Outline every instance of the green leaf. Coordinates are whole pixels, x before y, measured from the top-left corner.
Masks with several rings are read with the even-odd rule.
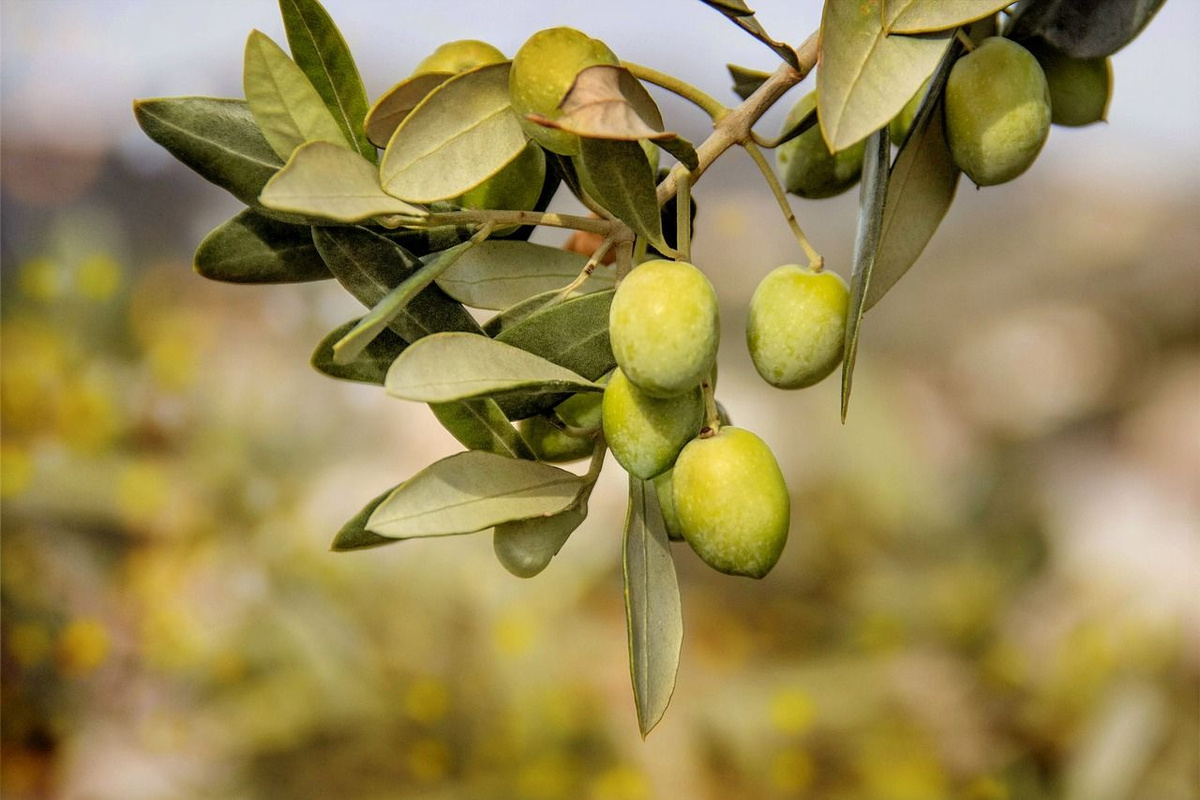
[[[262,204],[272,209],[318,217],[339,222],[357,222],[379,215],[398,215],[414,218],[425,216],[426,212],[384,192],[380,186],[377,171],[371,163],[355,152],[327,142],[316,141],[297,148],[284,168],[268,181],[260,196]]]
[[[402,399],[432,403],[437,403],[518,392],[536,394],[588,391],[601,391],[602,387],[570,371],[516,347],[479,335],[464,333],[441,333],[426,337],[413,344],[392,364],[385,383],[388,393]]]
[[[918,90],[936,67],[950,41],[951,33],[915,37],[885,35],[882,23],[882,0],[828,0],[824,8],[821,30],[821,59],[817,79],[819,117],[822,133],[828,147],[835,152],[848,148],[889,122]]]
[[[328,377],[383,386],[389,368],[398,355],[406,348],[407,342],[390,330],[382,331],[355,360],[347,364],[339,364],[334,359],[333,346],[360,322],[356,319],[343,324],[324,337],[311,357],[311,365]]]
[[[557,296],[558,290],[539,293],[505,309],[484,323],[482,327],[485,334],[494,338],[499,338],[502,333],[544,307]]]
[[[1075,58],[1099,58],[1111,55],[1136,38],[1162,6],[1165,0],[1039,0],[1020,4],[1005,35],[1017,41],[1040,37],[1060,52]]]
[[[458,441],[471,450],[485,451],[513,458],[536,460],[536,457],[522,436],[510,422],[496,402],[487,397],[457,402],[430,404],[430,408],[443,427]]]
[[[733,90],[743,101],[753,94],[770,76],[770,73],[732,64],[727,64],[727,69],[733,81]]]
[[[359,154],[373,163],[377,162],[377,151],[368,139],[363,128],[368,106],[366,92],[357,67],[349,48],[338,28],[318,0],[278,0],[290,48],[296,64],[300,67],[320,96],[341,130],[344,137]]]
[[[508,521],[556,514],[571,505],[584,480],[567,471],[539,462],[513,459],[487,452],[469,451],[445,458],[422,470],[392,492],[371,514],[366,527],[369,531],[393,538],[454,535],[483,530]]]
[[[346,147],[350,146],[336,121],[315,88],[304,73],[275,42],[256,29],[249,36],[246,44],[243,83],[248,106],[264,136],[281,158],[289,158],[297,147],[309,141],[325,141]]]
[[[248,208],[210,232],[200,244],[195,254],[194,269],[200,275],[211,280],[235,283],[287,283],[327,279],[333,277],[313,245],[310,227],[278,222]]]
[[[547,309],[535,312],[496,335],[497,340],[542,357],[591,381],[597,380],[616,366],[609,339],[608,318],[614,291],[607,290],[589,294],[559,303]]]
[[[707,5],[719,11],[744,30],[766,45],[794,68],[800,69],[799,59],[795,51],[792,47],[769,36],[761,24],[754,16],[755,12],[748,8],[742,0],[700,0]]]
[[[671,138],[675,134],[665,131],[661,114],[645,87],[626,68],[616,65],[596,65],[581,70],[560,106],[564,114],[556,120],[530,115],[530,119],[543,125],[588,137],[628,141]]]
[[[636,141],[616,141],[601,139],[581,138],[581,154],[575,162],[583,188],[597,203],[630,226],[633,230],[662,252],[671,251],[663,241],[660,213],[656,194],[655,177],[644,151]]]
[[[664,714],[674,690],[680,657],[683,633],[681,599],[668,539],[652,483],[631,477],[629,504],[624,534],[623,569],[631,674],[640,733],[644,737],[654,728]]]
[[[381,536],[366,529],[366,524],[368,519],[377,507],[400,487],[396,487],[378,496],[368,503],[364,508],[343,526],[336,535],[331,546],[331,550],[338,552],[372,548],[397,542],[397,539]]]
[[[583,523],[587,516],[587,505],[573,504],[564,511],[549,517],[541,517],[504,523],[495,527],[493,535],[493,547],[499,561],[511,574],[523,578],[530,578],[542,572],[567,541],[571,534]]]
[[[187,166],[207,180],[228,191],[248,206],[257,206],[260,192],[271,177],[284,165],[259,130],[245,102],[240,100],[202,97],[177,97],[135,101],[133,108],[138,123],[147,135]]]
[[[691,170],[697,169],[699,165],[699,157],[693,145],[686,139],[677,135],[673,135],[667,138],[660,139],[655,142],[658,146],[669,153]]]
[[[382,184],[389,193],[413,202],[426,202],[456,197],[477,186],[497,173],[520,155],[528,141],[509,102],[508,78],[509,63],[484,66],[455,76],[430,93],[400,124],[389,143],[381,167]]]
[[[914,120],[890,171],[878,253],[864,301],[863,312],[869,310],[890,290],[916,261],[932,237],[951,205],[955,195],[960,173],[951,155],[944,131],[944,105],[942,97],[946,79],[963,46],[955,41],[931,82],[930,88]]]
[[[851,389],[861,324],[874,267],[878,256],[889,177],[888,164],[891,146],[886,124],[869,138],[865,149],[851,285],[843,357],[841,396],[841,419],[845,421]]]
[[[588,259],[579,253],[527,242],[487,241],[474,248],[438,278],[437,283],[450,296],[469,306],[485,309],[505,309],[533,295],[563,288],[579,275]],[[613,287],[614,276],[612,269],[598,268],[581,288],[582,293]]]
[[[884,29],[891,34],[909,34],[941,31],[958,27],[993,14],[1011,4],[1013,0],[884,0]]]
[[[365,124],[366,135],[372,142],[380,147],[386,147],[396,129],[408,114],[431,92],[455,74],[447,72],[431,72],[412,76],[396,84],[377,100],[368,112]]]

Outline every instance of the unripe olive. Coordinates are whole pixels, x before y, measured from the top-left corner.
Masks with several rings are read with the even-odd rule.
[[[1033,51],[1044,72],[1048,84],[1051,102],[1051,122],[1065,126],[1081,126],[1105,120],[1112,90],[1112,77],[1111,60],[1107,58],[1080,59],[1071,57],[1046,47],[1041,47]]]
[[[548,128],[525,119],[525,115],[533,113],[553,120],[562,116],[560,105],[581,70],[598,65],[619,65],[619,59],[604,43],[572,28],[560,27],[540,31],[529,38],[518,51],[512,62],[509,85],[511,104],[527,134],[546,149],[564,155],[576,155],[580,148],[578,136],[569,132]]]
[[[716,358],[719,336],[718,300],[712,285],[700,270],[688,263],[664,260],[650,260],[634,268],[619,285],[610,308],[610,336],[613,353],[625,376],[646,393],[659,397],[673,396],[697,387],[711,369]]]
[[[1045,142],[1049,132],[1051,109],[1049,90],[1045,76],[1035,57],[1021,45],[1003,37],[991,37],[956,62],[949,76],[945,93],[945,120],[948,143],[955,162],[976,184],[982,186],[999,184],[1019,176],[1032,164]]]
[[[533,142],[526,144],[520,155],[497,173],[479,185],[460,196],[457,201],[464,208],[482,210],[504,210],[527,211],[535,208],[545,181],[546,161],[544,151]],[[519,226],[506,226],[495,230],[493,235],[504,235],[513,231]]]
[[[616,459],[626,471],[637,478],[650,479],[670,469],[680,451],[700,430],[703,420],[703,403],[699,386],[689,392],[670,398],[655,398],[641,391],[618,369],[613,374],[604,392],[602,404],[603,431],[607,443]]]
[[[674,507],[673,492],[673,468],[655,477],[653,481],[656,495],[666,531],[671,541],[680,541],[684,540],[678,517]]]
[[[889,124],[889,135],[893,145],[900,146],[913,122],[928,88],[929,82],[927,79],[923,85]]]
[[[776,151],[776,161],[787,191],[804,198],[819,199],[837,195],[854,185],[860,178],[865,144],[860,142],[836,154],[829,151],[817,124],[798,136],[779,146]],[[790,111],[784,125],[785,130],[800,121],[816,107],[818,94],[814,91],[803,97]]]
[[[798,265],[785,265],[775,269],[760,282],[751,299],[747,324],[747,344],[753,362],[760,376],[771,385],[785,389],[796,389],[813,385],[828,376],[841,363],[849,299],[847,284],[836,273],[825,271],[817,272]]]
[[[684,538],[705,563],[723,573],[759,578],[765,576],[778,561],[787,539],[790,519],[790,498],[782,473],[769,447],[754,433],[735,427],[723,427],[712,437],[695,439],[684,448],[676,461],[671,478],[674,507]]]
[[[440,45],[435,51],[420,62],[414,70],[413,75],[439,72],[457,74],[477,67],[507,61],[506,56],[498,49],[488,43],[477,40],[457,40]]]
[[[542,461],[557,463],[574,461],[591,455],[595,442],[590,437],[570,435],[540,415],[518,422],[519,429],[536,456]],[[578,393],[559,404],[554,412],[564,424],[581,429],[598,430],[601,423],[601,408],[602,396],[598,393]]]

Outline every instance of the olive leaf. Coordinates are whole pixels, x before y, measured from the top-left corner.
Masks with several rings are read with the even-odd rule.
[[[381,536],[366,529],[367,521],[376,508],[399,487],[394,487],[373,499],[341,528],[335,536],[331,546],[331,551],[340,552],[372,548],[401,541],[398,539]]]
[[[1017,41],[1040,37],[1058,51],[1075,58],[1099,58],[1111,55],[1136,38],[1162,6],[1165,0],[1035,0],[1019,4],[1005,35]]]
[[[467,253],[437,279],[438,285],[451,297],[471,307],[498,310],[507,308],[533,295],[561,288],[579,276],[588,259],[579,253],[537,244],[499,240],[484,242]],[[614,275],[612,269],[598,269],[581,288],[583,293],[613,287]]]
[[[944,131],[944,115],[943,90],[953,64],[963,49],[957,40],[949,50],[931,81],[928,91],[891,168],[884,208],[878,253],[864,301],[863,311],[869,310],[898,282],[921,254],[950,208],[955,195],[960,173],[951,155]]]
[[[383,385],[389,368],[398,355],[406,348],[407,342],[391,330],[384,330],[350,363],[340,364],[335,360],[333,346],[358,324],[359,320],[355,319],[341,325],[325,336],[312,354],[311,363],[314,368],[332,378],[379,385]]]
[[[508,307],[484,323],[482,327],[485,334],[494,338],[501,338],[502,333],[546,306],[559,294],[559,290],[552,290],[529,297],[522,301]]]
[[[425,216],[426,212],[384,192],[379,184],[378,175],[373,165],[357,153],[340,146],[321,141],[313,141],[297,148],[284,168],[268,181],[259,198],[263,206],[280,211],[297,213],[339,222],[357,222],[381,215],[397,215],[415,219]]]
[[[245,102],[241,100],[204,97],[176,97],[138,100],[132,104],[136,120],[146,134],[180,161],[207,180],[228,191],[248,206],[256,206],[263,186],[284,165],[257,126]]]
[[[794,49],[785,43],[772,39],[754,15],[756,13],[748,7],[743,0],[700,0],[707,5],[719,11],[741,28],[769,47],[773,51],[794,68],[800,69],[799,59]]]
[[[770,73],[752,69],[733,64],[727,64],[727,69],[733,81],[733,90],[743,101],[753,94],[770,76]]]
[[[885,126],[870,136],[865,149],[851,284],[843,354],[841,393],[841,419],[845,421],[851,389],[861,324],[874,267],[878,256],[889,177],[888,164],[891,146],[888,130]]]
[[[821,27],[821,59],[817,79],[819,119],[823,137],[830,150],[836,152],[846,149],[888,123],[918,90],[935,68],[949,44],[951,33],[919,36],[889,36],[884,32],[882,0],[829,0],[825,3]]]
[[[509,102],[508,78],[509,63],[501,63],[482,67],[456,75],[431,92],[397,127],[386,149],[381,167],[382,185],[390,194],[414,202],[426,202],[456,197],[477,186],[497,173],[520,155],[526,145],[527,139]]]
[[[672,252],[663,239],[660,212],[656,194],[655,177],[645,153],[637,141],[619,141],[581,137],[581,152],[575,163],[584,191],[603,207],[624,222],[662,253]]]
[[[368,107],[366,92],[359,71],[348,46],[333,20],[318,0],[278,0],[290,49],[294,59],[322,99],[341,130],[344,137],[359,154],[373,163],[377,162],[377,151],[365,134],[363,126]]]
[[[588,391],[601,391],[602,387],[545,359],[508,344],[475,334],[450,332],[431,335],[421,339],[405,350],[389,369],[385,384],[388,393],[402,399],[432,403],[514,393],[537,394]]]
[[[456,440],[471,450],[487,451],[512,458],[536,460],[536,456],[521,435],[511,423],[495,401],[488,397],[454,402],[429,404],[430,409],[439,422]]]
[[[560,105],[562,116],[554,120],[534,114],[527,115],[528,119],[546,127],[556,128],[587,137],[632,141],[640,139],[669,139],[675,135],[664,130],[664,123],[656,104],[643,85],[624,67],[613,65],[596,65],[581,70]]]
[[[337,122],[306,75],[276,43],[260,31],[253,30],[246,42],[243,83],[248,106],[264,136],[278,155],[287,160],[298,146],[311,141],[325,141],[346,147],[350,146]]]
[[[639,727],[643,739],[654,728],[665,712],[675,687],[683,636],[682,609],[678,584],[667,535],[653,485],[631,476],[628,509],[625,527],[623,551],[623,570],[631,675]]]
[[[565,510],[549,517],[540,517],[504,523],[495,527],[493,534],[493,548],[498,560],[515,577],[530,578],[542,572],[564,545],[570,536],[586,519],[588,511],[585,497],[582,501],[578,500]],[[593,484],[587,484],[579,494],[585,495]]]
[[[941,31],[962,26],[995,13],[1011,4],[1013,0],[884,0],[884,30],[890,34],[909,34]]]
[[[675,134],[669,137],[655,140],[655,144],[669,153],[690,170],[696,170],[699,165],[699,156],[691,142],[683,137]]]
[[[606,290],[567,300],[544,310],[537,311],[501,331],[495,339],[534,354],[592,381],[597,380],[616,366],[609,338],[608,319],[614,291]]]
[[[405,538],[464,534],[489,528],[509,521],[556,514],[573,503],[584,479],[569,472],[540,462],[514,459],[484,451],[467,451],[437,461],[397,487],[371,514],[365,527],[368,531],[392,538]]]
[[[311,281],[332,278],[331,273],[314,246],[310,227],[278,222],[248,208],[216,228],[203,239],[195,253],[194,269],[200,275],[211,280],[235,283],[282,283]]]
[[[380,147],[386,147],[396,129],[403,120],[427,95],[455,74],[447,72],[430,72],[411,76],[396,84],[377,100],[367,113],[365,124],[365,132],[369,140]]]

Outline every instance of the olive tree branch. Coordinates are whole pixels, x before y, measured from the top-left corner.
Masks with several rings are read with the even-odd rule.
[[[492,222],[498,227],[513,225],[537,225],[578,230],[605,235],[612,235],[616,227],[624,227],[625,224],[606,219],[599,219],[568,214],[528,211],[494,210],[462,210],[428,214],[417,227],[434,227],[448,225],[474,225]]]

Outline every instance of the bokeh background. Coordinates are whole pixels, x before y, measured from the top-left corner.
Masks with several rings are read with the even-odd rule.
[[[740,334],[752,288],[769,269],[801,257],[748,158],[733,152],[700,183],[695,258],[722,294],[721,398],[738,424],[759,432],[777,452],[794,495],[791,539],[780,565],[761,583],[717,575],[677,545],[687,634],[673,707],[645,743],[638,736],[629,683],[619,561],[625,478],[610,462],[585,523],[542,576],[522,582],[497,565],[487,533],[339,555],[327,551],[333,533],[371,497],[457,446],[424,408],[318,375],[306,361],[323,334],[358,311],[336,284],[240,288],[204,282],[189,269],[194,246],[238,204],[169,158],[136,129],[129,106],[133,97],[192,94],[239,96],[243,39],[254,26],[284,41],[275,2],[4,0],[0,8],[2,351],[2,795],[7,798],[703,798],[1183,800],[1200,797],[1200,302],[1200,57],[1200,3],[1170,0],[1142,37],[1115,56],[1116,92],[1108,125],[1055,130],[1038,164],[1015,183],[978,192],[967,184],[924,258],[867,320],[848,423],[839,424],[836,379],[797,394],[772,390],[755,377]],[[511,54],[532,30],[568,23],[607,40],[621,56],[675,72],[732,103],[724,63],[771,68],[771,54],[700,3],[399,2],[327,0],[375,98],[443,40],[484,37]],[[793,203],[830,267],[848,276],[855,192],[831,201]],[[760,0],[760,19],[777,36],[798,42],[818,24],[818,4]],[[706,132],[697,112],[658,94],[670,122],[695,142]],[[773,132],[787,102],[761,125]]]

